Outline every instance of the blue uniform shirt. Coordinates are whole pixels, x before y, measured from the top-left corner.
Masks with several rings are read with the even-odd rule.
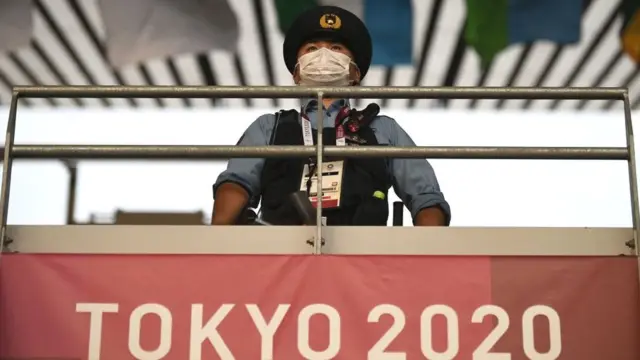
[[[450,219],[450,208],[441,191],[432,166],[424,159],[390,159],[389,170],[392,176],[394,191],[410,211],[414,219],[419,211],[429,207],[438,206],[445,212],[447,225]],[[227,169],[220,174],[214,186],[214,197],[217,186],[225,182],[234,182],[244,187],[249,193],[251,198],[255,198],[260,195],[261,187],[261,173],[265,162],[265,158],[234,158],[229,161]],[[413,141],[394,119],[386,116],[378,116],[370,124],[379,143],[394,146],[416,146]],[[242,146],[261,146],[268,145],[275,125],[275,114],[265,114],[256,119],[247,129],[238,144]],[[341,108],[349,103],[345,100],[337,100],[327,109],[323,109],[324,128],[335,127],[335,116]],[[317,129],[317,100],[308,100],[302,110],[306,113],[314,129]]]

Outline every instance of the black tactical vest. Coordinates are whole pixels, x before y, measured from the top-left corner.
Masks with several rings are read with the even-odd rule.
[[[388,217],[388,191],[391,186],[391,179],[386,158],[347,158],[341,159],[326,157],[322,161],[344,160],[340,208],[323,209],[323,216],[327,216],[327,225],[375,225],[386,226]],[[307,158],[267,158],[261,176],[262,196],[261,211],[263,220],[274,225],[301,225],[302,221],[289,199],[290,194],[300,190],[304,165],[311,161]],[[298,111],[290,110],[278,112],[270,144],[277,145],[304,145]],[[369,146],[379,145],[372,129],[367,126],[359,129],[357,136],[366,142],[364,145]],[[336,128],[324,128],[323,141],[325,145],[336,145]],[[383,200],[373,196],[377,190],[385,195]],[[316,140],[317,130],[313,129],[314,145]]]

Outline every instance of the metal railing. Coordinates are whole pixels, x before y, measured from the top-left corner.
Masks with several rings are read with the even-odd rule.
[[[179,159],[186,160],[243,157],[305,157],[316,156],[318,168],[322,167],[323,156],[412,158],[483,159],[552,159],[575,160],[626,160],[628,164],[633,225],[633,240],[630,244],[638,255],[638,236],[640,232],[640,217],[636,171],[636,162],[630,104],[627,89],[621,88],[492,88],[396,87],[299,87],[295,86],[279,87],[267,86],[263,87],[139,86],[14,86],[6,133],[4,155],[4,168],[0,198],[0,250],[6,238],[7,220],[13,158],[43,159]],[[626,147],[595,148],[591,147],[378,147],[373,146],[349,147],[323,146],[323,131],[317,131],[317,146],[148,146],[14,145],[18,102],[19,98],[305,98],[317,98],[320,104],[324,98],[469,99],[561,99],[622,100],[624,105]],[[322,187],[318,186],[317,192],[318,204],[316,215],[317,225],[313,241],[315,254],[322,254]],[[317,183],[322,184],[322,175],[319,171]]]

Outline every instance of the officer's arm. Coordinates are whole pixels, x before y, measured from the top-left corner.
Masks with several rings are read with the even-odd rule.
[[[392,159],[390,162],[391,172],[393,179],[394,190],[411,212],[415,226],[448,226],[450,221],[450,208],[440,189],[434,170],[426,159]],[[410,137],[394,119],[384,117],[378,121],[382,128],[387,129],[390,145],[397,146],[412,146],[416,145]]]
[[[220,174],[213,187],[214,199],[212,225],[231,225],[235,223],[239,215],[248,204],[250,199],[260,194],[260,178],[265,159],[261,158],[235,158],[230,160],[226,170]],[[274,121],[274,116],[269,114],[260,117],[250,125],[241,138],[237,145],[246,146],[262,146],[268,144]]]

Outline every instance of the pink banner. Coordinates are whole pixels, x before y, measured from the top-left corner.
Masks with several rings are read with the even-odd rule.
[[[357,256],[97,255],[44,255],[6,254],[0,261],[0,358],[115,359],[373,359],[517,359],[636,360],[640,358],[640,327],[637,259],[626,258]]]

